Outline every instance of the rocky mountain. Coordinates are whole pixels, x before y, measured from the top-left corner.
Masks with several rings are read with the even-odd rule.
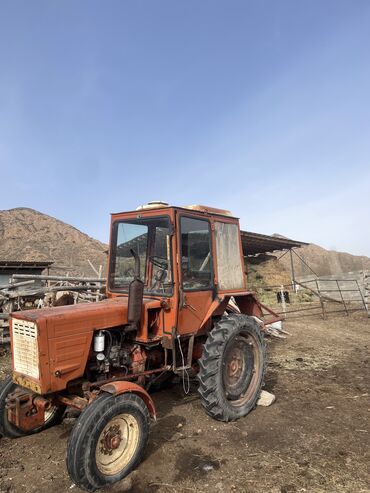
[[[62,274],[67,272],[71,275],[95,276],[94,272],[90,265],[89,260],[97,270],[101,264],[105,272],[107,260],[106,250],[108,246],[83,233],[74,227],[52,217],[29,208],[17,208],[8,210],[0,211],[0,260],[21,261],[54,261],[54,266],[51,273]]]

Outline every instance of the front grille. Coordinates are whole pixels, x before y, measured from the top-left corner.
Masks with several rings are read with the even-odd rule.
[[[25,320],[20,320],[13,318],[12,323],[13,349],[13,357],[14,371],[18,372],[31,377],[38,379],[39,377],[38,341],[37,336],[37,326],[34,322],[30,322]]]

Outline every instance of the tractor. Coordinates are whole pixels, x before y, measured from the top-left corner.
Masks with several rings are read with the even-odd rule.
[[[12,314],[10,322],[12,357],[12,375],[0,385],[0,434],[11,439],[39,432],[61,422],[67,407],[79,411],[68,441],[66,464],[71,479],[78,487],[91,492],[121,480],[138,466],[148,440],[151,419],[156,419],[156,412],[150,391],[174,376],[198,379],[200,400],[209,416],[223,422],[233,421],[246,415],[256,406],[264,379],[266,359],[263,331],[263,306],[247,288],[239,221],[227,211],[204,206],[174,207],[162,202],[154,202],[129,212],[112,214],[107,275],[107,299],[98,302],[16,312]]]

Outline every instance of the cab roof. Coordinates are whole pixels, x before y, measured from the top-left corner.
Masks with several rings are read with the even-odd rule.
[[[138,207],[132,211],[127,211],[116,213],[112,213],[112,216],[119,215],[127,213],[140,212],[149,212],[153,210],[174,209],[178,209],[199,212],[207,214],[218,215],[235,218],[230,211],[212,207],[203,205],[174,206],[164,202],[158,201],[153,201]]]

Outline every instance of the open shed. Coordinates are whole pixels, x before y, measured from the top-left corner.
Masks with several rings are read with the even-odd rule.
[[[0,285],[7,285],[9,281],[13,274],[24,274],[41,275],[45,269],[48,275],[49,269],[53,262],[51,261],[22,261],[0,260]]]
[[[296,279],[294,270],[293,255],[294,253],[302,262],[306,263],[297,253],[295,250],[309,244],[305,242],[290,239],[279,236],[272,236],[251,232],[241,231],[241,237],[244,257],[249,257],[261,254],[270,253],[278,251],[284,251],[280,257],[280,258],[289,252],[291,269],[291,277],[294,288],[295,286],[295,281]]]
[[[249,256],[264,253],[270,253],[276,251],[290,250],[294,248],[299,248],[309,243],[289,239],[278,236],[272,236],[251,232],[241,231],[241,236],[244,256]]]

